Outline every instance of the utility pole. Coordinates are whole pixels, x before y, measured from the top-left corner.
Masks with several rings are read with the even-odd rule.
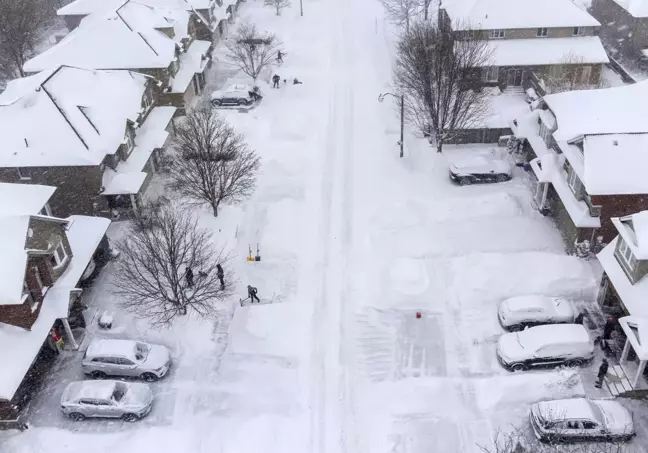
[[[300,16],[304,17],[302,16],[304,15],[303,13],[303,0],[300,0]]]
[[[383,102],[383,101],[386,96],[391,96],[399,100],[400,104],[400,139],[398,143],[400,146],[400,158],[404,157],[404,93],[399,96],[392,93],[380,93],[378,99],[379,102]]]

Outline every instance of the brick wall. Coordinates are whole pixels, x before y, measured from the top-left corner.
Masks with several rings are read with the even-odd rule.
[[[623,217],[644,210],[648,210],[648,195],[615,195],[603,196],[591,195],[593,205],[602,205],[601,224],[601,228],[597,234],[603,236],[604,242],[608,243],[617,235],[617,231],[610,219],[613,217]]]

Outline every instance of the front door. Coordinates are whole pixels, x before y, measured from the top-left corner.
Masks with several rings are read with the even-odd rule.
[[[507,72],[507,86],[521,86],[522,84],[523,69],[509,69]]]

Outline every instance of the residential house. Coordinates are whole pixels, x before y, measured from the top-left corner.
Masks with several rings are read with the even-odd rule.
[[[470,75],[474,84],[495,85],[503,89],[534,87],[542,94],[553,85],[565,86],[565,78],[569,84],[581,87],[599,87],[602,67],[609,60],[597,34],[600,23],[570,0],[544,0],[540,2],[533,0],[447,0],[439,10],[439,24],[451,32],[455,39],[480,39],[488,41],[489,58],[487,67],[480,68]]]
[[[590,12],[602,23],[601,36],[606,44],[625,53],[648,57],[648,3],[643,0],[593,0]]]
[[[526,138],[536,157],[531,160],[532,175],[536,178],[534,199],[541,212],[549,212],[554,216],[569,249],[573,248],[575,243],[587,240],[594,244],[599,236],[605,244],[617,234],[612,218],[625,216],[648,208],[648,179],[644,176],[648,163],[648,106],[644,101],[648,95],[648,81],[635,84],[605,89],[565,92],[545,96],[541,103],[543,107],[517,119],[513,129],[517,136]]]
[[[0,150],[0,181],[29,184],[42,184],[59,187],[49,203],[50,213],[59,217],[66,217],[73,214],[96,215],[111,217],[130,214],[138,208],[152,174],[156,168],[156,158],[168,137],[171,119],[176,111],[176,107],[156,106],[153,96],[154,82],[151,77],[128,71],[97,71],[62,66],[58,68],[9,82],[6,89],[0,96],[0,132],[3,137],[3,146]]]
[[[611,219],[618,235],[597,255],[604,270],[598,297],[598,301],[604,310],[620,315],[628,315],[618,320],[626,338],[620,362],[624,372],[629,376],[633,388],[641,387],[646,388],[646,381],[641,379],[648,359],[648,211],[643,211],[629,215]]]
[[[4,346],[0,351],[2,370],[0,382],[0,421],[11,427],[11,422],[17,421],[21,409],[33,394],[33,388],[44,377],[47,366],[56,358],[48,334],[53,327],[60,328],[69,347],[73,349],[78,346],[69,318],[81,315],[79,282],[94,259],[107,259],[108,244],[105,234],[111,221],[99,217],[71,216],[64,219],[48,215],[50,199],[56,188],[47,186],[1,183],[0,188],[0,232],[2,236],[0,262],[0,341]]]
[[[205,72],[210,61],[211,42],[196,39],[194,15],[182,9],[163,9],[142,4],[134,0],[126,0],[116,10],[89,15],[77,27],[58,43],[25,63],[23,68],[28,74],[52,69],[65,65],[89,69],[130,70],[153,76],[157,82],[154,94],[158,105],[171,105],[183,110],[191,106],[203,91],[206,85]]]

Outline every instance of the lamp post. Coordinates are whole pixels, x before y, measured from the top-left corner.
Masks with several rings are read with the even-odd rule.
[[[303,0],[300,0],[300,16],[301,16],[305,15],[303,13]]]
[[[396,95],[392,93],[381,93],[378,98],[378,102],[383,102],[386,96],[391,96],[400,100],[400,139],[399,143],[400,147],[400,157],[402,158],[404,155],[404,95]]]

